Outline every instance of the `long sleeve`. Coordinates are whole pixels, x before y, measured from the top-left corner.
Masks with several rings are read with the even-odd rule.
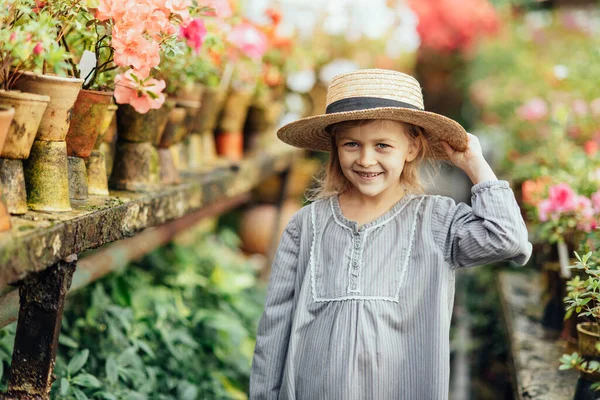
[[[532,250],[532,246],[528,241],[527,230],[512,191],[507,181],[486,181],[472,187],[472,208],[463,203],[455,204],[452,199],[440,197],[435,204],[432,216],[432,220],[434,240],[442,250],[445,258],[454,268],[482,265],[488,263],[508,260],[524,265],[530,257]]]
[[[282,236],[273,261],[266,299],[265,309],[260,321],[257,334],[257,340],[252,365],[250,384],[250,400],[277,400],[279,393],[286,358],[294,306],[295,282],[299,248],[299,235],[295,215],[288,224]]]

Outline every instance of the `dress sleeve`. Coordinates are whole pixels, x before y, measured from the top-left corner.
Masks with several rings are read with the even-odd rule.
[[[532,246],[528,239],[528,233],[512,191],[507,181],[486,181],[472,187],[472,208],[463,203],[456,204],[452,199],[444,197],[437,198],[432,214],[432,228],[435,241],[442,250],[446,261],[450,263],[453,268],[474,266],[506,260],[513,261],[520,265],[524,265],[528,260],[532,251]]]
[[[299,235],[295,215],[288,224],[282,236],[273,261],[268,287],[264,312],[259,323],[250,379],[250,400],[278,400],[288,346],[294,305],[295,282],[299,248]]]

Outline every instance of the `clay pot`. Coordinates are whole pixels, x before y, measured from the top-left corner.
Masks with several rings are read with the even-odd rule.
[[[1,158],[18,159],[26,159],[29,155],[30,150],[37,133],[42,118],[50,100],[49,96],[27,93],[16,91],[6,91],[0,90],[0,106],[14,108],[15,112],[8,134],[0,155]]]
[[[69,195],[69,185],[66,143],[63,141],[40,141],[36,140],[33,144],[30,156],[24,163],[25,178],[27,193],[27,202],[30,209],[38,211],[61,212],[71,210]]]
[[[50,100],[40,124],[36,137],[37,140],[48,141],[64,141],[68,132],[73,108],[79,92],[83,83],[83,79],[53,76],[36,74],[28,72],[24,72],[14,84],[14,88],[20,91],[50,96]]]
[[[177,104],[179,106],[185,108],[186,112],[184,123],[186,134],[196,133],[197,131],[196,125],[197,115],[201,107],[201,101],[178,101]]]
[[[0,185],[0,232],[10,230],[11,226],[10,215],[8,211],[7,207],[4,201],[3,191],[2,189],[2,185]]]
[[[193,82],[186,85],[179,90],[176,96],[176,101],[185,101],[200,102],[202,98],[205,87],[202,83],[198,82]]]
[[[293,214],[301,208],[301,204],[294,200],[287,200],[282,206],[280,223],[276,230],[277,205],[268,204],[257,205],[246,211],[242,217],[240,224],[239,233],[244,251],[251,253],[256,253],[267,254],[271,245],[274,233],[279,238]]]
[[[181,181],[179,173],[175,165],[172,153],[169,148],[159,148],[158,151],[160,163],[160,173],[161,183],[169,185],[175,184],[179,184]]]
[[[157,150],[150,142],[135,143],[123,141],[120,138],[117,143],[113,169],[109,181],[109,187],[118,190],[145,191],[155,191],[160,187],[159,158]]]
[[[99,136],[97,140],[97,145],[99,149],[99,143],[103,142],[106,143],[113,143],[115,137],[117,133],[117,122],[116,113],[119,107],[115,104],[111,104],[108,108],[107,112],[103,121]]]
[[[84,158],[89,157],[91,152],[95,145],[99,134],[103,128],[104,118],[112,99],[113,92],[86,90],[81,90],[79,93],[73,109],[70,126],[66,138],[68,155]]]
[[[243,134],[242,132],[223,132],[219,133],[216,139],[216,148],[219,155],[223,157],[234,161],[238,161],[242,159],[244,155]]]
[[[197,115],[195,127],[198,133],[203,133],[207,131],[213,132],[220,112],[223,106],[225,98],[225,93],[217,88],[212,88],[206,87],[203,92],[200,109]]]
[[[218,130],[221,132],[242,132],[248,110],[252,100],[253,95],[252,91],[247,91],[234,90],[230,91],[224,104],[221,117],[219,123]]]
[[[86,167],[84,159],[79,157],[71,157],[67,157],[68,167],[69,191],[70,199],[79,200],[86,200],[88,197],[88,180]]]
[[[171,110],[168,121],[158,147],[161,148],[169,148],[182,140],[188,132],[184,123],[187,111],[186,108],[177,106]]]
[[[15,114],[15,109],[10,107],[6,107],[0,106],[0,152],[4,145]]]
[[[124,139],[130,142],[150,142],[153,144],[158,145],[169,118],[169,114],[171,110],[175,106],[175,102],[171,101],[167,101],[158,109],[150,109],[147,113],[143,114],[138,113],[134,108],[126,104],[119,105],[117,112],[117,118],[118,134],[120,139]]]

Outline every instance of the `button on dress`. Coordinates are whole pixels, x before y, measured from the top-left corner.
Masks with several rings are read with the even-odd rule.
[[[449,333],[454,297],[455,269],[506,260],[522,265],[529,259],[532,247],[528,240],[526,228],[512,191],[506,181],[489,181],[472,186],[472,207],[443,196],[407,194],[381,217],[362,226],[345,218],[340,208],[338,195],[317,201],[303,208],[292,217],[283,234],[273,262],[264,312],[259,325],[250,383],[250,400],[363,400],[443,400],[448,398],[450,361]]]

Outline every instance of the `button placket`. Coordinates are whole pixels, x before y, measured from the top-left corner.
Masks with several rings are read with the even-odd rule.
[[[354,238],[354,248],[350,262],[350,267],[348,292],[360,292],[359,282],[360,276],[360,260],[362,252],[362,237],[360,233],[356,232],[353,234]]]

